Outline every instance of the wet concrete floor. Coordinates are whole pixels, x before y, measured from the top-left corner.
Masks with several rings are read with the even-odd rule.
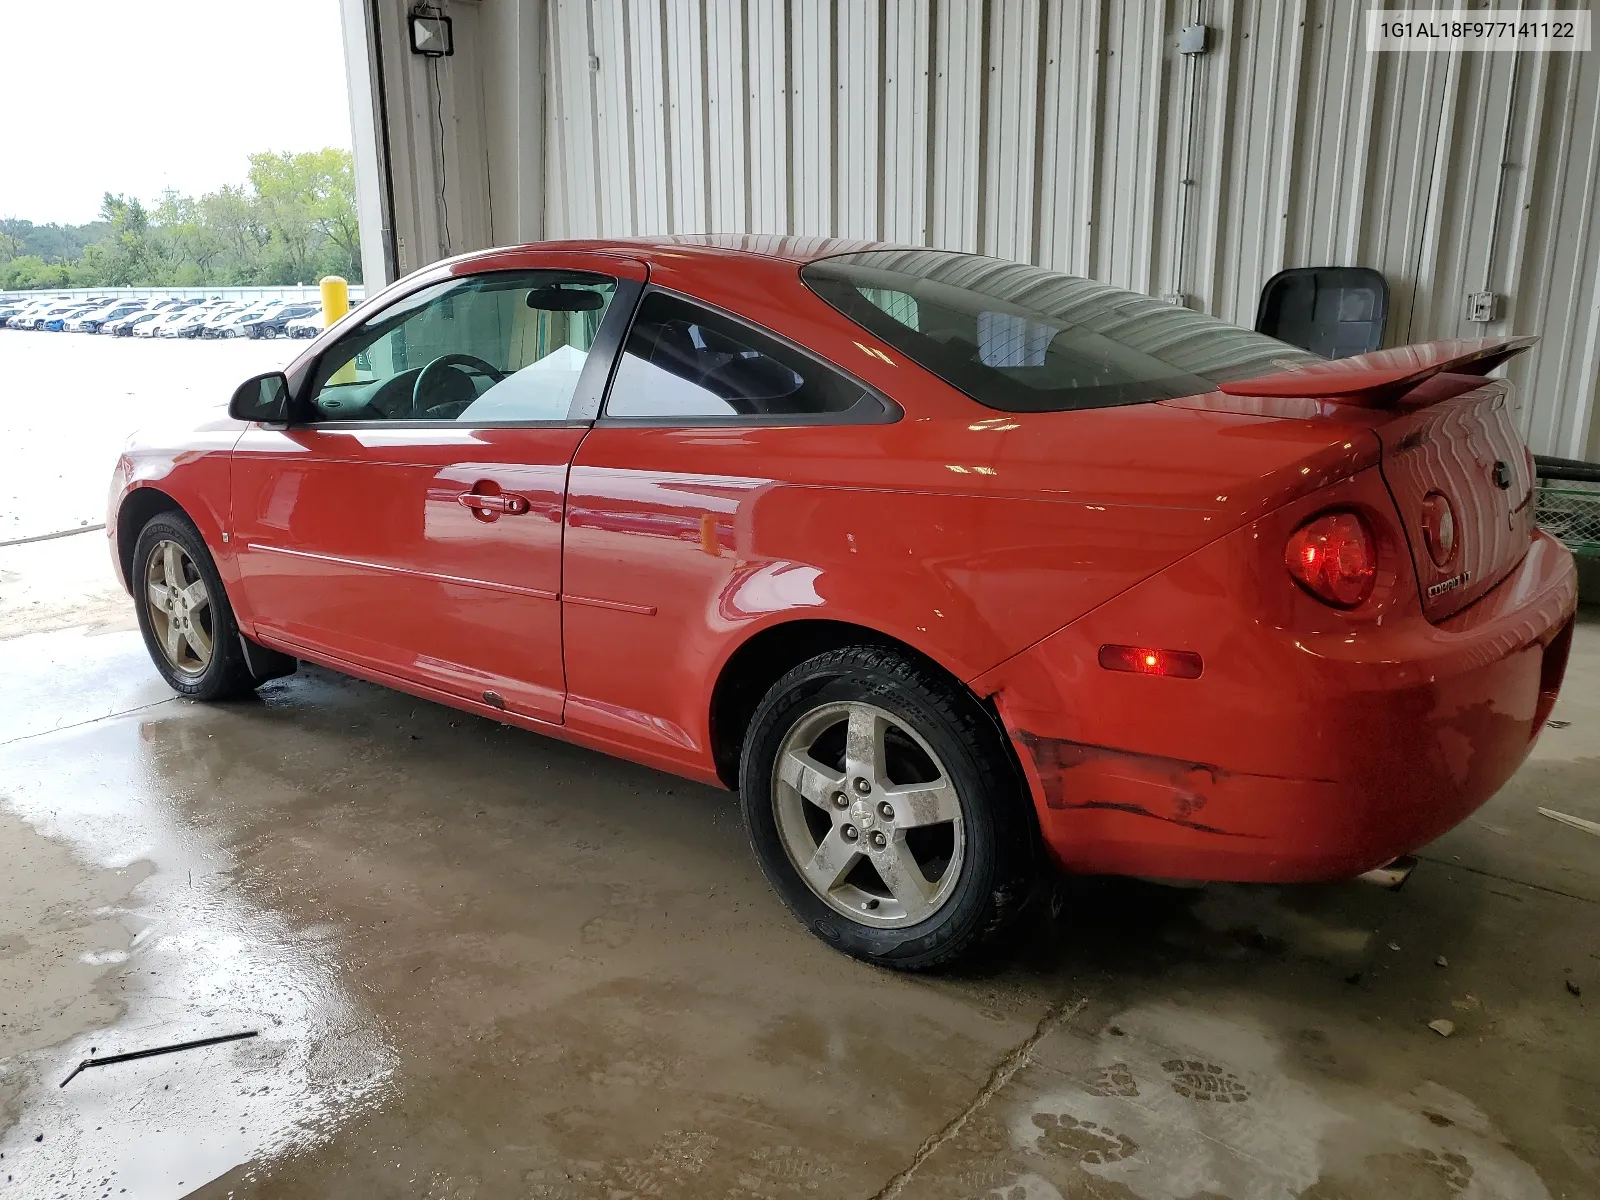
[[[211,706],[171,698],[126,620],[0,639],[0,1114],[0,1196],[847,1197],[1594,1197],[1600,1188],[1600,840],[1537,815],[1537,804],[1600,821],[1600,622],[1581,627],[1569,687],[1531,762],[1481,814],[1435,844],[1402,893],[1365,887],[1171,889],[1129,882],[1076,881],[993,956],[961,975],[919,979],[873,970],[834,954],[785,915],[746,853],[733,797],[316,669],[265,687],[258,700]],[[94,1069],[58,1086],[80,1059],[250,1029],[256,1039]],[[63,556],[60,546],[0,552],[0,569],[27,578],[26,554]],[[104,551],[93,533],[73,540],[76,554]]]
[[[1180,890],[1124,881],[1075,880],[992,955],[963,973],[931,978],[887,974],[840,957],[788,918],[747,854],[733,797],[310,667],[245,702],[204,706],[174,699],[154,675],[94,533],[0,552],[0,1197],[597,1197],[1122,1198],[1597,1197],[1600,1184],[1600,839],[1539,816],[1537,805],[1600,821],[1600,618],[1579,627],[1567,690],[1529,764],[1480,814],[1436,843],[1400,894],[1360,885]],[[253,1039],[87,1070],[59,1086],[81,1059],[253,1029]]]

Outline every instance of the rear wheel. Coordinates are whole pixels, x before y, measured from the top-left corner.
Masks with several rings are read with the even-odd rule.
[[[993,723],[970,696],[929,668],[890,648],[852,647],[814,657],[778,680],[758,709],[747,734],[741,765],[741,802],[750,839],[767,878],[798,918],[824,940],[861,959],[904,970],[927,969],[951,962],[988,940],[1015,915],[1030,890],[1034,863],[1031,817],[1020,781]]]
[[[130,582],[134,594],[140,627],[151,659],[168,684],[181,695],[204,700],[224,699],[250,692],[257,682],[248,669],[231,606],[208,549],[192,523],[180,513],[163,512],[149,520],[136,539]]]

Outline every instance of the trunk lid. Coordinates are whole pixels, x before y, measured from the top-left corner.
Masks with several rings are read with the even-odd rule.
[[[1525,556],[1533,535],[1532,461],[1511,414],[1512,387],[1504,381],[1481,378],[1489,370],[1535,343],[1530,337],[1432,343],[1317,364],[1301,369],[1222,385],[1230,395],[1262,397],[1301,396],[1395,414],[1374,426],[1382,447],[1381,470],[1407,537],[1425,616],[1436,623],[1466,607],[1496,586]]]
[[[1407,533],[1426,617],[1440,621],[1480,598],[1511,571],[1527,552],[1533,533],[1532,463],[1509,411],[1510,386],[1494,380],[1382,426],[1378,432],[1384,448],[1381,469]],[[1454,529],[1453,547],[1440,547],[1438,535],[1426,527],[1442,502],[1448,504]]]

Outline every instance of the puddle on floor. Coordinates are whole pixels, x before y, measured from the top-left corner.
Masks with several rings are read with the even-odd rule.
[[[318,1143],[384,1092],[395,1059],[378,1026],[341,984],[335,928],[297,929],[241,890],[226,844],[225,797],[201,796],[215,777],[202,768],[207,733],[181,709],[162,707],[147,713],[33,738],[0,750],[0,835],[8,849],[0,949],[0,1118],[0,1177],[5,1195],[178,1197],[239,1164]],[[252,1039],[86,1070],[62,1089],[61,1082],[81,1059],[254,1029]]]

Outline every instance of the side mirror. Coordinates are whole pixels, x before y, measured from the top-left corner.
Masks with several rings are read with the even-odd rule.
[[[286,376],[281,372],[269,372],[247,380],[236,389],[229,404],[229,416],[236,420],[274,424],[287,424],[289,407],[290,391]]]

